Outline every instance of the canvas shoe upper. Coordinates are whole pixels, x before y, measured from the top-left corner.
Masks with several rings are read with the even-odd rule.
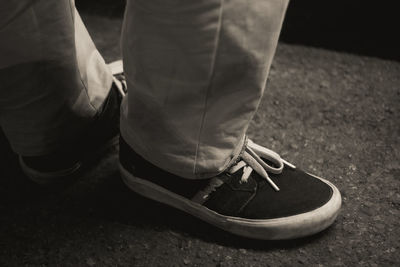
[[[153,165],[132,150],[121,137],[120,142],[120,167],[122,178],[129,188],[141,195],[177,208],[227,231],[242,236],[259,239],[284,239],[301,237],[321,231],[333,223],[339,211],[341,204],[341,197],[337,188],[330,182],[302,171],[283,159],[277,154],[248,140],[236,163],[224,172],[213,178],[197,180],[185,179],[164,171]]]

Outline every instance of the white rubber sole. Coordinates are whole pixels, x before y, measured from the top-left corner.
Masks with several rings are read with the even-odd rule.
[[[41,172],[31,168],[27,165],[26,164],[21,156],[19,156],[19,162],[21,169],[25,175],[38,184],[42,185],[46,185],[62,181],[67,178],[76,173],[81,167],[81,162],[78,162],[69,168],[52,172]]]
[[[326,180],[319,177],[313,176],[329,185],[333,191],[332,197],[324,206],[309,212],[293,216],[274,219],[258,220],[227,216],[219,214],[197,203],[193,202],[162,187],[143,179],[134,176],[130,173],[120,164],[120,170],[122,179],[129,188],[140,195],[176,208],[192,215],[219,228],[237,235],[255,239],[270,240],[277,240],[298,238],[314,234],[325,229],[333,223],[339,212],[341,205],[341,196],[339,191],[333,184]]]
[[[82,166],[82,162],[78,162],[69,168],[61,170],[50,172],[42,172],[31,168],[26,164],[21,156],[19,156],[19,164],[23,173],[30,179],[36,183],[43,186],[61,183],[71,180],[74,176],[74,175],[78,174]],[[100,147],[93,152],[94,154],[99,155],[109,147],[118,144],[119,140],[119,136],[114,136]]]

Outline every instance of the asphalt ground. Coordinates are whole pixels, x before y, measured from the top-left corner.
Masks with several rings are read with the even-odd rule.
[[[78,181],[65,189],[49,192],[38,188],[24,178],[19,169],[16,157],[10,152],[4,139],[0,143],[1,163],[0,200],[0,266],[299,266],[399,266],[400,214],[400,62],[331,51],[310,47],[280,43],[272,67],[264,97],[247,133],[253,140],[274,150],[298,166],[328,179],[338,186],[343,196],[342,210],[334,225],[321,233],[307,238],[285,241],[257,241],[233,236],[172,208],[147,200],[132,193],[121,183],[117,167],[117,146],[111,146],[100,159],[95,160]],[[121,19],[85,14],[84,19],[95,42],[107,61],[120,58],[118,45]]]

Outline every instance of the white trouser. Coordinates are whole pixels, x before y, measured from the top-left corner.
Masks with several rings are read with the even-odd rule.
[[[128,94],[122,105],[121,134],[132,148],[150,162],[170,172],[188,178],[200,178],[214,176],[224,170],[236,157],[242,148],[245,133],[260,101],[276,46],[287,4],[287,0],[198,0],[194,1],[182,0],[130,0],[127,5],[122,36],[123,59],[128,86]]]
[[[122,102],[121,134],[132,148],[150,162],[172,173],[188,178],[201,178],[214,176],[224,170],[235,159],[242,149],[245,133],[261,99],[276,46],[288,0],[191,0],[128,0],[123,26],[122,41],[124,67],[128,85],[128,93]],[[43,1],[13,0],[11,6],[14,10],[12,14],[1,4],[0,39],[8,41],[0,44],[0,114],[1,124],[16,152],[31,155],[48,152],[54,144],[50,140],[62,140],[67,133],[58,129],[72,129],[84,119],[92,117],[106,95],[111,82],[111,76],[80,21],[79,16],[75,13],[75,39],[73,21],[74,7],[70,6],[69,1]],[[28,24],[32,38],[17,33]],[[22,68],[25,81],[22,85],[17,82]],[[38,76],[35,65],[45,70]],[[7,72],[16,73],[9,81]],[[18,18],[26,12],[25,19]],[[26,38],[31,42],[29,50]],[[4,15],[9,18],[3,22]]]
[[[14,151],[25,156],[34,156],[48,154],[60,148],[66,143],[73,141],[94,117],[101,106],[110,89],[112,82],[112,76],[103,59],[95,47],[71,0],[5,0],[0,2],[0,125],[9,140]]]

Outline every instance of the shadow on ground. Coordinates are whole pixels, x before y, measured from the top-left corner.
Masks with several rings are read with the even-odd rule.
[[[1,199],[4,212],[15,215],[13,223],[22,224],[30,224],[29,220],[33,220],[31,225],[33,233],[38,219],[43,222],[42,228],[51,221],[63,218],[67,221],[84,220],[93,221],[95,227],[100,222],[109,222],[121,224],[135,228],[139,231],[171,231],[221,245],[236,248],[250,248],[265,251],[282,248],[294,248],[316,240],[325,233],[306,238],[288,241],[261,241],[233,236],[203,222],[182,212],[153,201],[149,200],[131,192],[121,181],[117,167],[118,163],[116,156],[117,147],[110,147],[106,157],[96,162],[92,162],[90,167],[83,174],[83,178],[66,187],[58,188],[42,188],[29,181],[22,175],[14,158],[13,167],[8,169],[7,178],[2,180],[2,190]],[[20,211],[25,211],[21,217],[18,216]]]
[[[122,183],[117,168],[117,146],[108,149],[104,158],[92,163],[84,172],[82,178],[69,186],[57,189],[52,188],[46,189],[37,186],[25,178],[18,167],[17,158],[13,156],[0,184],[0,210],[2,215],[0,222],[0,264],[6,266],[17,266],[24,264],[36,266],[59,265],[68,266],[91,265],[92,261],[104,265],[113,265],[117,263],[124,266],[131,265],[181,265],[186,262],[190,263],[218,265],[221,261],[218,250],[230,250],[229,256],[239,250],[243,255],[249,250],[263,252],[297,249],[323,238],[331,229],[308,238],[286,241],[259,241],[233,236],[174,209],[141,197],[129,191]],[[180,254],[187,249],[196,249],[195,253],[183,259]],[[211,244],[205,248],[200,243]],[[244,257],[240,262],[246,264]]]

